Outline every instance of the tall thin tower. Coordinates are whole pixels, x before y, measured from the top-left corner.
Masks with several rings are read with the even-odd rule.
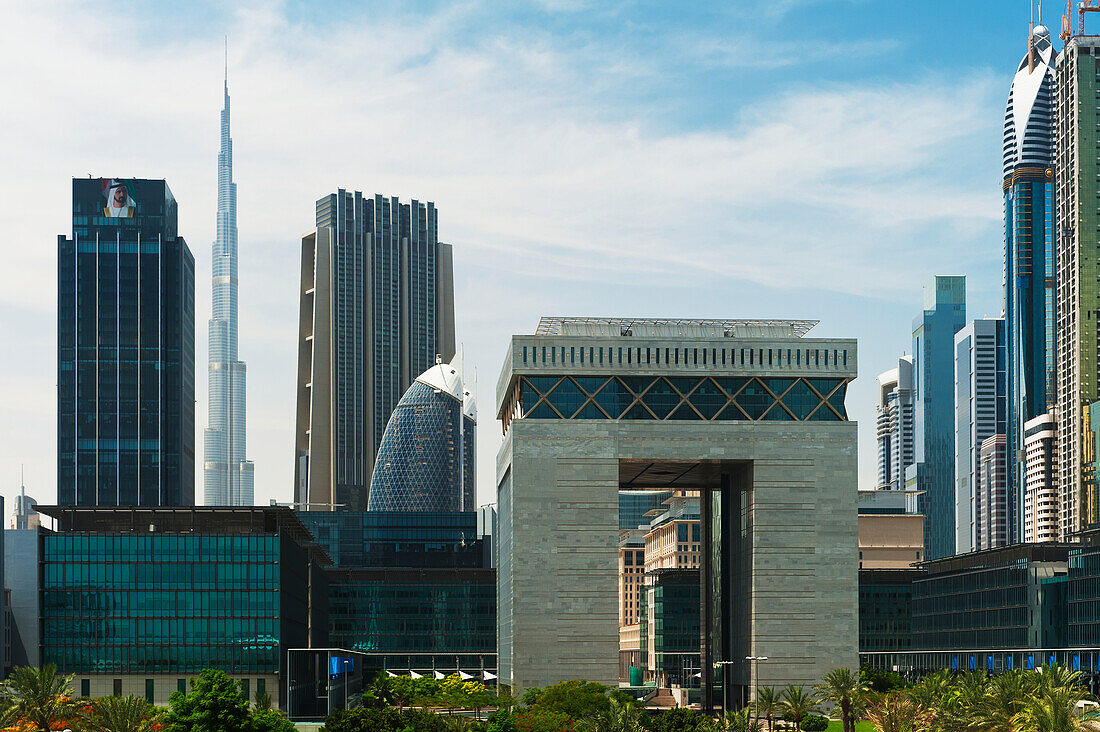
[[[208,389],[208,427],[205,432],[204,449],[204,504],[208,506],[253,505],[254,464],[246,459],[246,364],[238,359],[238,259],[236,186],[232,177],[232,140],[230,136],[230,104],[226,66],[218,170],[217,234],[212,251],[212,315],[209,322]]]

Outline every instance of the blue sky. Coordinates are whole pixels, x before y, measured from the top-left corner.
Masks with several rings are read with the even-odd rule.
[[[314,200],[338,187],[436,201],[442,238],[455,244],[458,334],[480,379],[479,496],[490,502],[498,433],[492,392],[509,334],[532,331],[540,315],[814,318],[822,321],[813,335],[858,337],[861,376],[848,394],[849,413],[860,422],[860,481],[874,481],[874,378],[910,346],[911,321],[922,305],[921,286],[934,274],[967,274],[970,317],[999,316],[1002,257],[1000,150],[1004,99],[1026,43],[1028,3],[777,0],[708,3],[546,1],[522,3],[140,3],[115,6],[80,2],[14,4],[0,27],[0,63],[15,72],[0,79],[0,126],[9,142],[0,149],[1,242],[0,303],[5,341],[18,345],[0,367],[0,492],[10,497],[26,464],[28,491],[45,503],[54,499],[56,235],[68,231],[69,177],[84,175],[166,177],[180,204],[180,228],[198,259],[198,427],[205,425],[205,326],[209,311],[209,247],[213,237],[223,35],[228,34],[241,252],[241,354],[249,366],[249,454],[256,462],[257,501],[290,496],[299,239],[311,226]],[[1057,30],[1061,5],[1047,2],[1044,22]]]

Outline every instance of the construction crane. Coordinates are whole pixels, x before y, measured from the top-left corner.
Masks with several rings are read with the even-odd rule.
[[[1077,35],[1084,35],[1084,17],[1087,12],[1100,12],[1100,7],[1093,6],[1093,0],[1082,0],[1078,6],[1078,12]]]
[[[1062,17],[1062,29],[1060,35],[1060,37],[1065,44],[1072,36],[1071,20],[1072,16],[1072,0],[1066,0],[1066,10]]]

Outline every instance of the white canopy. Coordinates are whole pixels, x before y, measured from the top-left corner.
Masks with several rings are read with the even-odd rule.
[[[445,675],[437,670],[435,670],[434,672],[433,670],[434,677],[437,679],[444,679]]]

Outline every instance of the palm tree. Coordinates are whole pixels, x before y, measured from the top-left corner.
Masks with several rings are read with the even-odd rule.
[[[58,675],[56,665],[48,664],[41,668],[19,667],[13,670],[7,681],[5,695],[11,700],[14,713],[20,718],[31,724],[36,732],[48,732],[54,723],[67,719],[74,714],[77,705],[71,700],[73,675]]]
[[[92,704],[90,713],[84,715],[84,729],[94,732],[152,732],[156,723],[156,709],[145,700],[135,696],[117,697],[110,696],[96,699]]]
[[[843,732],[854,732],[856,718],[869,690],[869,686],[862,681],[859,674],[848,668],[840,668],[832,671],[823,677],[821,684],[816,687],[818,701],[830,703],[834,708],[840,708]]]
[[[933,712],[925,708],[907,693],[899,692],[883,697],[869,706],[866,716],[879,732],[927,732],[931,727],[934,716]]]
[[[1062,686],[1044,691],[1014,718],[1015,729],[1031,732],[1076,732],[1100,730],[1100,713],[1094,708],[1087,710],[1081,708],[1079,704],[1084,693],[1080,687],[1068,686]]]
[[[951,704],[952,700],[958,695],[955,681],[949,672],[941,671],[923,678],[912,686],[908,691],[908,695],[915,704],[928,711],[938,714]]]
[[[1027,674],[1019,670],[1011,670],[992,678],[986,685],[984,693],[976,699],[969,709],[969,727],[980,732],[1001,732],[1005,730],[1017,730],[1020,726],[1013,720],[1018,720],[1021,713],[1034,703],[1037,689],[1036,674]]]
[[[782,698],[779,692],[773,687],[767,686],[757,688],[757,697],[753,706],[757,717],[764,715],[769,730],[773,730],[773,719],[783,708]]]
[[[643,714],[638,704],[612,696],[609,700],[609,707],[580,720],[577,724],[577,728],[583,732],[640,732],[643,728],[642,722]]]
[[[802,719],[808,714],[817,711],[818,706],[813,697],[803,686],[788,685],[782,691],[782,703],[783,707],[795,723],[796,731],[801,730]]]

